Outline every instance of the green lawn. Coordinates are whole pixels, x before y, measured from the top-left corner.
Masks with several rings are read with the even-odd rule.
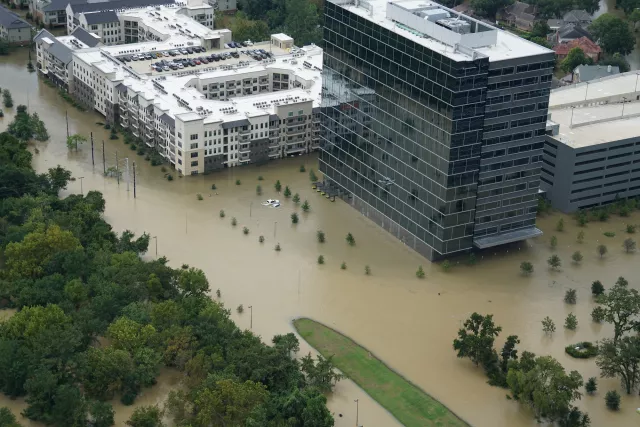
[[[306,318],[294,320],[294,325],[299,334],[312,346],[325,357],[334,356],[333,361],[336,367],[345,375],[352,380],[407,427],[448,426],[468,426],[468,424],[459,418],[440,403],[393,371],[363,348],[347,337],[321,324]]]

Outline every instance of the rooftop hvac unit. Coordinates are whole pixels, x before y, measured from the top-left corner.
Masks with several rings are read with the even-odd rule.
[[[436,24],[449,29],[454,32],[461,34],[467,34],[471,32],[471,26],[469,22],[455,18],[450,18],[446,19],[437,20]]]

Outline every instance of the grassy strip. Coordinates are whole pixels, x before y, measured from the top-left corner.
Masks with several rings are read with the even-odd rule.
[[[392,370],[364,348],[360,346],[350,339],[334,330],[310,319],[302,318],[294,321],[294,325],[297,331],[305,340],[325,357],[334,356],[333,361],[336,367],[352,380],[403,424],[407,427],[448,426],[468,426],[468,424],[459,418],[442,404]]]

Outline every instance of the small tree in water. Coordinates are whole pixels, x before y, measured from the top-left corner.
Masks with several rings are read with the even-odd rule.
[[[219,299],[221,297],[221,293],[220,289],[217,289],[216,291],[216,295]]]
[[[279,243],[277,243],[275,247],[275,251],[277,251],[277,252],[281,251],[281,247]]]
[[[241,304],[237,307],[237,311],[239,314],[243,313],[244,309],[242,304]]]
[[[239,186],[240,184],[241,186],[241,180],[239,179],[237,179],[235,183],[235,185]]]
[[[520,269],[523,275],[530,275],[534,270],[533,264],[531,262],[527,261],[523,261],[520,265]]]
[[[321,230],[317,230],[316,237],[317,235],[317,241],[320,243],[324,243],[325,241],[325,233]]]
[[[274,186],[275,190],[279,193],[281,190],[281,184],[279,180],[277,180]]]
[[[574,330],[577,328],[578,322],[576,317],[573,313],[569,313],[565,320],[565,324],[564,326],[565,328],[570,330]]]
[[[324,264],[325,260],[324,261],[324,257],[323,255],[319,255],[317,261],[317,263],[321,265]]]
[[[243,226],[243,234],[248,235],[249,233],[249,228],[245,226],[244,228]]]
[[[579,243],[583,243],[584,241],[585,235],[584,231],[580,231],[577,236],[577,242]]]
[[[340,267],[342,270],[346,270],[347,269],[347,265],[346,262],[342,262]]]
[[[301,165],[300,166],[299,171],[302,173],[306,172],[306,169],[304,165],[305,164]]]
[[[562,218],[560,218],[556,225],[556,230],[560,232],[562,232],[564,229],[564,219]]]
[[[231,225],[234,226],[238,225],[237,224],[237,221],[235,217],[232,217],[231,221]]]
[[[220,218],[224,218],[225,216],[225,212],[224,210],[220,210],[219,214]]]
[[[600,258],[603,258],[604,256],[608,251],[607,247],[603,244],[599,244],[597,248],[597,253],[599,254]]]
[[[314,169],[310,169],[309,173],[309,177],[311,182],[316,182],[318,179],[313,170]]]
[[[602,284],[599,280],[597,280],[592,283],[591,288],[592,294],[595,298],[603,294],[605,290],[604,286]]]
[[[304,212],[308,212],[310,209],[310,205],[307,200],[305,200],[301,207]]]
[[[576,304],[577,298],[577,293],[576,289],[571,288],[566,291],[564,298],[564,302],[568,304]]]
[[[350,246],[354,246],[356,242],[355,243],[355,239],[351,233],[349,232],[346,237],[346,241]]]
[[[291,191],[288,186],[285,186],[285,191],[284,189],[283,195],[286,197],[284,198],[289,198],[291,195]]]
[[[545,332],[545,334],[552,334],[556,329],[555,324],[552,319],[547,316],[542,321],[543,328],[543,332]]]
[[[623,245],[624,248],[627,253],[629,253],[635,251],[636,247],[636,243],[633,239],[629,238],[628,238],[624,240]]]
[[[446,272],[450,271],[452,265],[449,260],[445,260],[441,265],[442,269]]]
[[[259,236],[259,243],[263,243],[265,239],[264,236],[260,235],[262,236]]]
[[[425,277],[425,273],[423,267],[424,266],[419,266],[418,270],[416,272],[416,277],[420,279],[423,279]]]
[[[553,269],[555,270],[559,268],[561,265],[561,261],[558,255],[552,255],[547,261],[548,265]]]
[[[299,204],[300,200],[300,197],[298,193],[295,193],[292,199],[292,200],[295,204]]]
[[[477,258],[475,254],[476,253],[471,253],[469,256],[467,263],[470,266],[472,266],[476,264],[477,262]]]
[[[620,404],[621,398],[618,392],[614,390],[610,391],[608,391],[605,396],[605,401],[607,408],[613,411],[618,411],[620,407]]]
[[[69,150],[75,148],[76,152],[78,149],[78,145],[80,145],[87,141],[87,138],[82,135],[78,134],[73,134],[68,137],[66,143]]]
[[[592,395],[596,390],[597,392],[597,381],[596,377],[590,377],[587,381],[585,385],[585,390],[587,394]]]
[[[555,249],[557,247],[558,241],[556,236],[552,236],[550,241],[550,245],[552,249]]]
[[[262,195],[262,187],[259,185],[257,185],[256,188],[256,193],[258,196]]]
[[[578,264],[583,260],[583,256],[580,251],[577,251],[572,254],[572,259],[574,263]]]
[[[366,275],[371,275],[371,270],[369,266],[370,265],[365,265],[365,270],[364,268],[365,274]]]
[[[297,213],[293,212],[290,217],[293,224],[297,224],[299,222],[299,218]]]

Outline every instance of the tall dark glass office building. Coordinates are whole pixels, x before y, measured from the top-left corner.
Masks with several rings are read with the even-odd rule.
[[[405,0],[391,1],[327,0],[325,8],[323,83],[321,118],[323,139],[320,162],[327,190],[339,194],[361,212],[423,255],[432,260],[478,247],[483,248],[520,240],[541,234],[535,226],[535,212],[548,101],[554,58],[552,51],[428,1]]]

